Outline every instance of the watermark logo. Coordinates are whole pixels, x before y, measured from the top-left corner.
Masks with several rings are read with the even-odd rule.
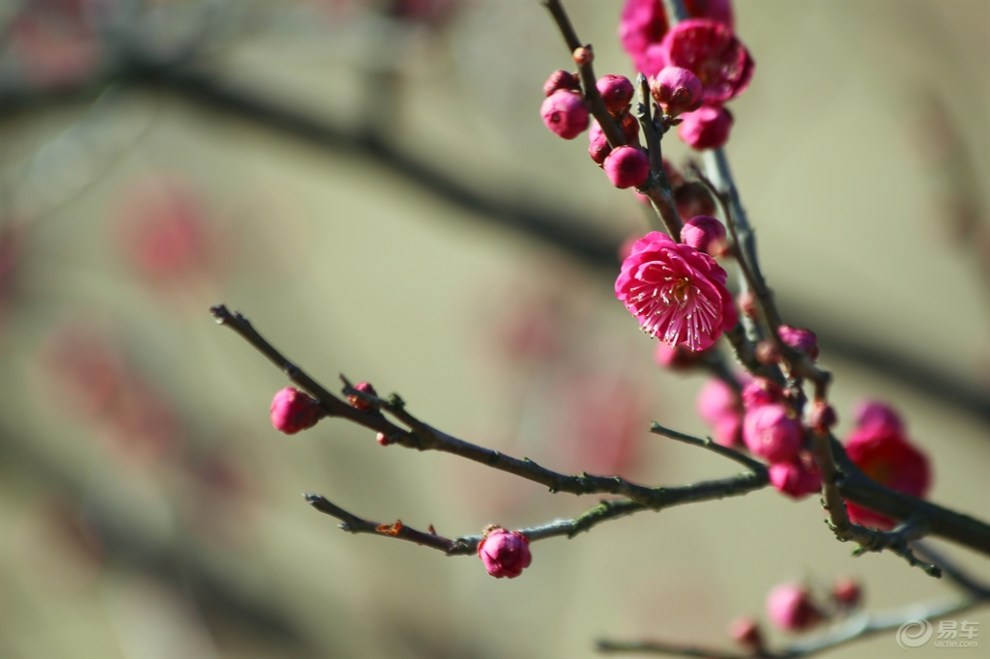
[[[903,623],[896,632],[896,642],[904,650],[919,648],[931,642],[934,647],[943,648],[961,648],[977,646],[978,626],[978,621],[966,620],[961,621],[953,620],[947,620],[939,621],[937,629],[926,619],[916,619]]]
[[[932,624],[928,621],[924,619],[917,619],[906,622],[900,626],[896,633],[896,641],[902,649],[911,649],[920,647],[926,644],[931,638],[934,632]]]

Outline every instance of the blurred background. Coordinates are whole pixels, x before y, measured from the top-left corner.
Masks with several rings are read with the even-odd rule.
[[[0,654],[4,657],[593,657],[595,638],[651,638],[731,647],[724,628],[738,614],[762,615],[768,589],[797,578],[825,591],[838,574],[861,578],[871,610],[950,594],[950,588],[888,554],[856,558],[825,529],[815,496],[796,504],[772,491],[609,522],[575,539],[534,543],[532,566],[518,580],[492,580],[478,561],[368,536],[349,536],[304,503],[301,492],[317,492],[359,515],[463,536],[492,523],[518,528],[578,514],[597,498],[550,495],[542,488],[450,456],[378,446],[373,434],[332,419],[291,438],[271,429],[267,406],[284,377],[236,335],[215,325],[207,309],[220,301],[246,314],[267,338],[331,389],[340,373],[402,395],[417,416],[455,435],[566,471],[615,472],[655,486],[735,474],[734,464],[647,433],[650,419],[693,434],[708,432],[693,410],[704,376],[664,373],[653,361],[653,345],[612,295],[618,245],[647,226],[633,194],[612,188],[586,155],[584,136],[568,143],[546,132],[538,113],[544,77],[571,61],[545,10],[536,1],[227,1],[4,0],[0,5],[0,468]],[[732,106],[737,122],[727,151],[758,236],[763,267],[788,323],[818,331],[824,365],[833,370],[841,435],[859,399],[884,399],[903,411],[911,438],[934,460],[933,500],[985,520],[990,518],[990,3],[736,2],[737,30],[757,61],[754,83]],[[633,72],[615,37],[621,1],[566,2],[581,39],[595,44],[597,74]],[[903,656],[891,633],[825,656]],[[978,622],[977,647],[942,651],[950,657],[987,656],[990,616],[984,607],[958,619]],[[948,544],[942,548],[975,575],[990,580],[986,558]],[[691,154],[671,137],[664,154],[679,163]]]

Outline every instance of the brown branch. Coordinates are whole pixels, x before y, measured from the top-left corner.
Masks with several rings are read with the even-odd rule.
[[[576,495],[595,494],[620,495],[655,510],[684,502],[706,500],[742,494],[764,487],[768,480],[765,472],[744,474],[734,479],[713,481],[686,489],[642,486],[617,476],[601,476],[584,473],[577,475],[562,474],[538,464],[528,458],[521,459],[456,438],[420,420],[407,410],[404,401],[396,394],[384,399],[364,393],[360,397],[373,404],[371,410],[361,410],[346,403],[331,393],[283,355],[258,333],[243,315],[231,312],[223,304],[211,307],[211,312],[220,324],[232,329],[282,370],[290,380],[318,400],[329,416],[342,418],[385,435],[391,442],[419,450],[434,450],[453,454],[546,486],[552,493],[563,492]],[[353,389],[345,378],[345,395],[360,394]],[[383,411],[407,426],[403,428],[384,416]]]
[[[678,240],[682,222],[676,208],[670,186],[661,167],[656,171],[651,165],[651,176],[638,190],[649,198],[654,209],[673,239]],[[590,59],[578,67],[582,83],[583,94],[592,114],[599,123],[611,147],[625,146],[626,140],[621,128],[617,126],[597,90],[596,79]],[[541,3],[548,9],[563,38],[565,43],[572,53],[578,48],[585,47],[590,49],[590,45],[585,45],[580,41],[560,0],[545,0]]]
[[[885,632],[896,630],[906,623],[920,619],[931,621],[965,612],[983,604],[987,598],[969,598],[960,600],[938,600],[925,603],[918,603],[877,614],[862,613],[848,617],[832,628],[791,643],[777,650],[764,649],[756,654],[742,654],[733,651],[660,641],[627,641],[599,640],[596,645],[599,651],[607,653],[635,653],[685,657],[704,657],[718,659],[795,659],[822,653],[843,645]]]
[[[405,401],[394,395],[388,399],[371,397],[377,408],[367,411],[359,410],[336,397],[285,357],[256,331],[247,319],[239,313],[232,313],[223,305],[217,305],[210,309],[220,324],[231,328],[283,371],[291,381],[304,389],[320,402],[329,415],[340,417],[377,432],[382,432],[392,441],[408,448],[447,452],[547,486],[551,492],[564,492],[577,495],[592,494],[620,495],[654,510],[678,504],[740,495],[767,486],[768,480],[765,469],[683,488],[646,487],[616,476],[566,475],[544,467],[527,458],[520,459],[453,437],[420,420],[405,409]],[[841,496],[898,520],[904,520],[920,515],[932,535],[941,536],[990,555],[990,525],[923,500],[893,491],[869,479],[849,459],[834,440],[831,447],[842,475],[836,470],[831,476]],[[401,427],[378,411],[392,415],[408,427]]]

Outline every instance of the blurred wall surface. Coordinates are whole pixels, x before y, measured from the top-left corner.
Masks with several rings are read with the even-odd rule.
[[[953,590],[888,553],[853,558],[826,528],[816,496],[795,503],[771,490],[612,521],[577,537],[533,543],[533,565],[517,580],[492,580],[476,557],[452,557],[407,543],[342,533],[300,496],[314,491],[368,520],[429,528],[451,537],[478,533],[491,522],[516,529],[582,513],[599,499],[560,494],[451,456],[377,445],[374,434],[333,418],[293,437],[272,430],[267,406],[286,378],[235,334],[214,324],[208,307],[224,301],[324,385],[337,390],[337,373],[401,394],[414,414],[451,434],[565,471],[614,472],[650,485],[677,485],[735,474],[739,467],[712,454],[648,434],[650,420],[700,436],[709,432],[693,410],[704,376],[666,373],[653,363],[653,347],[612,294],[619,243],[646,229],[644,210],[629,191],[615,190],[588,158],[584,135],[569,143],[546,132],[538,114],[544,77],[572,60],[539,2],[318,0],[275,2],[51,0],[0,4],[0,546],[0,657],[594,657],[596,639],[658,639],[731,648],[726,625],[738,615],[763,615],[765,593],[781,581],[802,580],[823,591],[841,574],[861,579],[870,611],[948,596]],[[843,435],[858,400],[883,399],[903,412],[910,436],[933,460],[932,500],[984,520],[990,519],[990,217],[990,4],[983,2],[748,2],[735,3],[736,29],[757,60],[753,84],[731,107],[736,121],[727,151],[759,242],[762,264],[786,320],[818,331]],[[581,39],[594,43],[597,73],[633,73],[615,35],[622,2],[565,2]],[[977,624],[976,645],[908,656],[985,657],[990,647],[990,613],[983,607],[953,618]],[[903,657],[892,631],[828,652],[831,657]],[[987,557],[939,542],[935,544],[975,576],[990,582]],[[691,154],[671,135],[664,156],[681,165]],[[767,630],[773,644],[794,638]]]

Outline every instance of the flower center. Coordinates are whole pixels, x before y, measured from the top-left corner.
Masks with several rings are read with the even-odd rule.
[[[682,277],[682,278],[674,282],[670,290],[670,295],[672,299],[678,303],[678,305],[683,307],[691,298],[691,283],[690,279],[686,277]]]

